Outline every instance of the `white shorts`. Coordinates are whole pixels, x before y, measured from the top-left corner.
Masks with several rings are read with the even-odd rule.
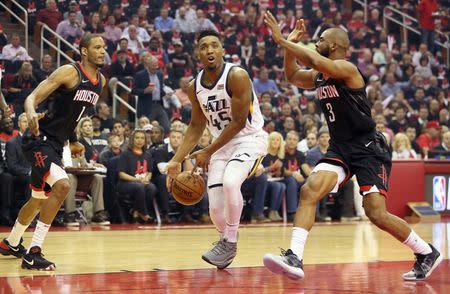
[[[329,192],[332,193],[337,193],[340,185],[341,185],[346,178],[346,173],[343,168],[344,167],[323,162],[321,162],[315,166],[311,173],[317,172],[320,171],[325,171],[334,172],[336,173],[338,177],[336,185],[334,186],[332,191]]]
[[[58,165],[52,162],[49,169],[48,173],[44,176],[43,181],[49,185],[51,188],[58,181],[62,179],[68,179],[68,176],[64,169]],[[30,195],[34,198],[41,199],[46,199],[50,196],[50,191],[45,191],[42,189],[37,189],[33,186],[31,185],[32,190]]]
[[[268,135],[265,131],[261,131],[254,134],[236,138],[233,139],[212,155],[208,171],[208,186],[220,184],[223,182],[223,178],[226,166],[230,161],[245,162],[242,167],[248,169],[248,175],[251,176],[256,170],[263,158],[267,153]],[[248,164],[249,161],[255,163],[251,165]]]

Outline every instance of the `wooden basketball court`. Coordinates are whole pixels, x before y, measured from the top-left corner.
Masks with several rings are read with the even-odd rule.
[[[262,258],[265,253],[279,253],[279,247],[288,248],[290,241],[291,225],[241,225],[237,257],[227,270],[218,270],[203,261],[200,257],[218,237],[213,226],[163,226],[113,225],[105,227],[82,226],[76,229],[52,228],[47,237],[43,251],[46,257],[57,264],[56,272],[42,272],[24,270],[20,268],[21,261],[12,257],[0,256],[0,293],[125,293],[205,293],[292,293],[450,293],[450,223],[446,222],[418,224],[413,225],[414,230],[441,251],[445,260],[426,282],[404,282],[400,276],[412,268],[413,256],[409,249],[368,222],[318,224],[312,230],[305,251],[305,280],[295,281],[271,273],[262,266]],[[32,233],[30,229],[24,236],[26,247],[30,242]],[[2,239],[10,230],[4,226],[0,232]]]

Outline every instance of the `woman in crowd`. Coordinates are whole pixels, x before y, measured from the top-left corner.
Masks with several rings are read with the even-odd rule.
[[[117,169],[119,173],[119,181],[117,187],[119,193],[130,195],[134,200],[134,204],[132,212],[133,219],[139,222],[148,223],[152,222],[149,212],[153,197],[157,196],[157,187],[151,182],[153,166],[153,161],[150,152],[145,152],[145,146],[147,146],[145,132],[142,130],[136,130],[131,133],[129,143],[129,147],[119,156]]]
[[[397,133],[394,138],[393,144],[392,148],[393,147],[392,159],[399,159],[406,160],[415,159],[419,159],[419,158],[416,152],[412,149],[410,141],[408,137],[403,133]]]
[[[285,151],[284,141],[281,134],[277,132],[272,132],[269,134],[268,153],[264,159],[263,158],[262,164],[268,174],[269,212],[268,218],[272,221],[281,221],[282,219],[278,211],[281,205],[282,197],[286,190],[286,185],[280,181],[284,180],[283,179],[283,162]]]

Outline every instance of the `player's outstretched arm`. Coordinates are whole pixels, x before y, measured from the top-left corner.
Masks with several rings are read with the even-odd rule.
[[[189,85],[188,90],[188,96],[192,106],[191,121],[186,131],[182,145],[178,149],[171,161],[181,163],[186,157],[196,145],[202,135],[206,125],[206,118],[196,97],[195,93],[194,84],[195,80],[192,80]]]
[[[358,72],[354,65],[344,60],[332,60],[321,55],[317,52],[285,39],[282,34],[275,17],[269,12],[267,12],[264,17],[264,22],[271,28],[273,40],[291,54],[304,65],[338,80],[346,80],[352,77],[356,73]],[[313,73],[310,74],[314,77]]]
[[[36,135],[39,133],[38,128],[38,120],[42,118],[45,115],[42,113],[36,113],[35,110],[38,105],[47,99],[49,95],[62,85],[66,88],[71,88],[77,85],[79,81],[78,71],[71,65],[66,65],[59,68],[52,73],[48,78],[41,82],[35,90],[26,98],[24,106],[27,115],[29,127],[32,132]]]
[[[231,108],[232,118],[229,124],[224,129],[218,138],[206,148],[211,155],[226,144],[245,127],[247,119],[249,114],[252,96],[253,94],[251,81],[249,75],[244,69],[235,66],[230,73],[227,83],[232,94],[231,101]],[[254,99],[258,99],[255,96]]]

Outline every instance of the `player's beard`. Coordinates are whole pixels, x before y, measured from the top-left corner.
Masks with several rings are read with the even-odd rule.
[[[96,67],[99,69],[103,67],[104,66],[104,62],[102,63],[95,63]]]
[[[88,61],[92,64],[94,65],[99,69],[103,67],[105,63],[105,62],[104,58],[101,63],[99,61],[98,63],[98,58],[92,58],[92,60],[88,58]]]
[[[327,58],[329,58],[330,52],[330,48],[328,47],[326,47],[322,49],[318,49],[317,52],[321,55]]]

